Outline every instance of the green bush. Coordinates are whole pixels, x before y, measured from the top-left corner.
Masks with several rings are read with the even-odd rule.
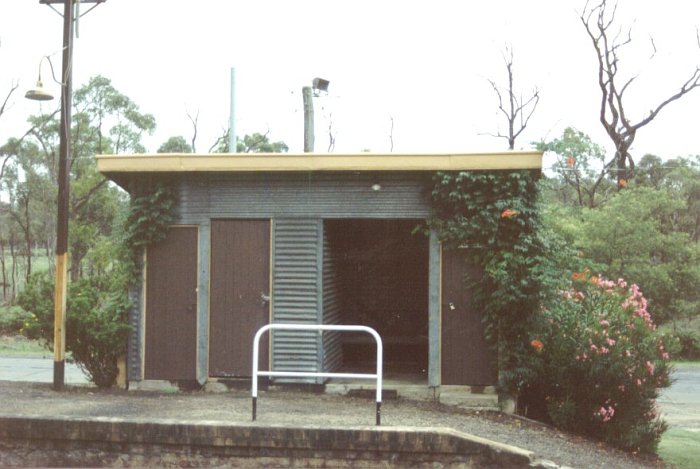
[[[689,330],[685,331],[677,331],[674,335],[677,339],[679,343],[679,351],[673,357],[684,360],[700,360],[700,334]]]
[[[100,278],[82,279],[69,284],[67,302],[66,349],[80,367],[99,388],[111,387],[115,382],[118,374],[117,359],[126,353],[126,344],[129,328],[126,320],[129,303],[123,282],[112,275]],[[45,274],[34,274],[18,298],[18,304],[32,315],[25,321],[23,332],[29,339],[41,339],[49,349],[53,344],[54,322],[54,288],[52,280]]]
[[[588,271],[573,274],[571,287],[558,293],[560,297],[539,312],[531,340],[531,364],[535,377],[529,382],[524,396],[536,417],[544,418],[560,428],[594,437],[629,451],[654,452],[666,425],[659,417],[655,402],[659,389],[670,385],[669,355],[663,336],[658,332],[646,307],[646,300],[636,285],[628,286],[622,278],[615,282],[590,275]]]
[[[0,335],[12,335],[20,333],[25,320],[30,316],[23,309],[18,306],[8,306],[6,307],[0,307]]]

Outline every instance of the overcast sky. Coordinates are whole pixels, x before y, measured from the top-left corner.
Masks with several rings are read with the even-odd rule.
[[[329,122],[336,137],[335,152],[389,151],[392,118],[394,152],[465,152],[506,149],[507,141],[483,135],[505,130],[488,77],[505,85],[504,46],[513,44],[516,87],[527,97],[536,85],[543,98],[526,132],[517,140],[517,148],[528,149],[532,141],[559,137],[566,126],[574,126],[610,149],[598,117],[600,96],[595,53],[578,16],[584,2],[571,0],[395,1],[383,0],[325,1],[253,0],[108,0],[81,19],[74,52],[74,87],[85,84],[90,77],[99,74],[111,79],[115,87],[157,118],[157,132],[145,140],[147,150],[154,151],[170,136],[181,135],[190,140],[193,131],[186,114],[199,115],[197,150],[204,153],[228,125],[231,66],[236,68],[236,133],[269,132],[272,139],[285,141],[293,152],[303,150],[303,119],[301,89],[317,76],[330,80],[329,96],[316,98],[316,151],[326,151]],[[636,121],[680,86],[700,63],[696,29],[700,22],[699,0],[620,0],[619,24],[632,27],[633,43],[620,53],[622,74],[640,76],[628,93],[628,112]],[[0,143],[23,132],[27,115],[40,111],[39,104],[23,99],[24,92],[35,83],[40,57],[61,50],[62,18],[37,0],[1,0],[0,5],[0,95],[3,99],[13,80],[21,84],[0,124]],[[637,159],[647,152],[666,158],[700,154],[698,139],[700,90],[666,108],[654,122],[640,131],[632,151]],[[45,84],[58,95],[59,87],[49,79],[49,70],[43,70]],[[51,56],[55,67],[60,70],[61,55]],[[46,112],[58,105],[58,100],[43,105]],[[653,51],[651,36],[658,53],[649,61]]]

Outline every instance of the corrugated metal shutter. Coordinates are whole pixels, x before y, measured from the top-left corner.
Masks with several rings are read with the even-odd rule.
[[[299,219],[276,219],[273,223],[273,237],[272,314],[274,323],[302,324],[319,324],[321,304],[320,298],[321,286],[320,272],[322,224],[321,220]],[[321,360],[319,333],[312,331],[274,331],[272,341],[273,369],[277,371],[319,371]],[[317,382],[312,377],[286,380],[278,379],[277,382]]]
[[[327,230],[324,227],[323,239],[323,324],[341,324],[341,310],[340,287],[337,262],[328,238]],[[324,370],[328,372],[333,372],[338,370],[342,365],[342,346],[340,332],[325,332],[323,336],[323,356]]]

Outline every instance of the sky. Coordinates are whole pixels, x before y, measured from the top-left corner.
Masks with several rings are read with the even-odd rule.
[[[114,87],[156,118],[157,130],[143,141],[151,153],[172,135],[192,139],[193,129],[187,114],[198,117],[197,152],[206,152],[229,124],[231,67],[235,68],[236,134],[269,132],[270,139],[286,141],[292,152],[303,152],[303,110],[301,89],[318,76],[330,81],[329,94],[315,99],[317,153],[328,150],[330,126],[335,137],[335,152],[390,151],[398,152],[473,152],[506,150],[508,141],[488,135],[507,131],[488,80],[506,85],[505,46],[513,45],[515,89],[527,98],[537,86],[542,98],[525,132],[516,141],[516,149],[530,149],[533,141],[557,139],[568,125],[579,129],[613,152],[599,120],[600,93],[595,52],[578,16],[586,2],[576,0],[423,0],[196,0],[108,0],[81,18],[74,46],[73,80],[75,89],[97,74],[110,78]],[[700,24],[700,3],[696,0],[619,0],[618,25],[632,30],[632,43],[621,52],[620,72],[624,78],[639,75],[629,90],[627,112],[636,122],[666,97],[674,93],[700,63],[696,29]],[[37,0],[1,0],[0,5],[0,100],[14,83],[20,84],[0,122],[0,143],[27,130],[26,116],[58,107],[58,99],[43,105],[23,98],[24,93],[35,84],[40,58],[49,54],[57,71],[61,65],[62,18]],[[663,110],[656,120],[639,131],[631,153],[638,159],[648,152],[666,158],[700,154],[698,139],[700,89]],[[61,91],[46,68],[41,70],[45,85],[58,96]],[[652,60],[652,39],[657,51]]]

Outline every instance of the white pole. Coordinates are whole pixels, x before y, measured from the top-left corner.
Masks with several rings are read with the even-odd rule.
[[[236,143],[235,120],[235,69],[233,66],[230,70],[230,109],[229,138],[228,149],[230,153],[236,153]]]

